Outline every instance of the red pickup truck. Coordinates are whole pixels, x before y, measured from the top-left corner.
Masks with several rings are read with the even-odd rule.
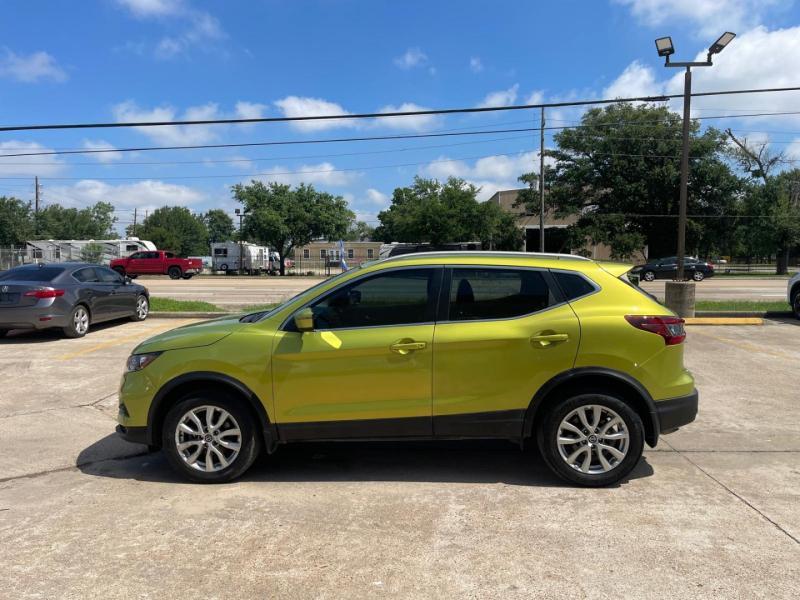
[[[194,275],[201,272],[203,267],[201,259],[178,258],[173,252],[157,251],[141,251],[130,255],[129,257],[112,260],[109,267],[124,276],[134,277],[147,274],[168,275],[172,279],[189,279]]]

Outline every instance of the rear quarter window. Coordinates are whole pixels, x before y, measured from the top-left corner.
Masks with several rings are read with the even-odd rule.
[[[557,272],[552,272],[567,301],[572,301],[597,291],[597,287],[592,283],[581,275],[573,273]]]

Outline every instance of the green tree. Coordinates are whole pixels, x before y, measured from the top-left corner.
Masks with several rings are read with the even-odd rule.
[[[278,252],[280,259],[280,273],[285,274],[285,257],[296,247],[305,245],[318,238],[338,239],[344,236],[354,219],[354,215],[348,208],[346,201],[341,197],[318,191],[311,185],[301,184],[293,189],[289,185],[272,182],[266,184],[253,180],[249,185],[239,184],[232,187],[233,197],[242,204],[244,211],[243,232],[248,236]]]
[[[222,209],[211,209],[203,215],[203,220],[208,231],[208,239],[209,243],[225,242],[233,239],[234,233],[234,223],[231,217]]]
[[[350,226],[343,239],[349,241],[369,241],[373,239],[375,231],[375,228],[363,221],[356,221]]]
[[[82,209],[72,208],[65,208],[56,204],[51,204],[39,211],[36,239],[102,239],[115,236],[113,227],[116,221],[113,205],[105,202],[99,202],[91,206]]]
[[[81,259],[83,262],[99,264],[102,262],[103,251],[103,247],[101,244],[93,242],[85,245],[81,250]]]
[[[547,203],[559,216],[578,215],[578,221],[568,229],[573,247],[588,241],[610,245],[614,257],[630,257],[647,244],[650,257],[674,254],[676,247],[682,137],[682,118],[663,107],[622,103],[586,111],[579,127],[564,130],[555,135],[557,149],[548,153],[557,160],[551,175],[546,174]],[[702,248],[709,252],[721,246],[720,227],[708,227],[708,223],[732,213],[742,192],[742,183],[724,160],[725,139],[722,133],[713,129],[700,133],[698,122],[692,122],[690,129],[690,168],[688,214],[698,216],[689,219],[687,229],[687,250],[697,252]],[[538,213],[538,198],[535,206],[527,206],[529,212]]]
[[[137,229],[137,234],[140,238],[152,241],[159,249],[172,251],[182,256],[197,255],[205,255],[209,254],[208,232],[202,216],[192,214],[188,208],[176,206],[167,206],[154,210]],[[132,225],[126,229],[128,235],[132,235]]]
[[[33,213],[31,208],[31,204],[13,197],[0,196],[0,246],[6,246],[19,244],[32,237],[34,229]]]
[[[522,232],[516,225],[513,216],[504,212],[496,204],[482,203],[477,200],[479,188],[458,178],[450,178],[444,184],[436,180],[416,177],[412,185],[408,187],[395,189],[390,207],[378,214],[381,225],[375,230],[375,237],[384,241],[427,242],[436,245],[456,242],[479,241],[486,248],[519,250],[522,242]]]

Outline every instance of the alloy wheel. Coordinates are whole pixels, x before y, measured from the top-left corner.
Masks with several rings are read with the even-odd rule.
[[[703,273],[699,271],[695,271],[692,276],[695,281],[701,281],[705,278]]]
[[[655,274],[651,271],[647,271],[643,274],[643,278],[647,281],[654,281],[655,279]]]
[[[147,316],[149,312],[149,303],[147,299],[142,296],[137,300],[136,315],[139,320],[144,320]]]
[[[78,334],[83,335],[88,331],[89,325],[89,316],[87,310],[80,305],[75,311],[73,315],[73,325],[75,330]]]
[[[242,433],[238,423],[230,413],[218,406],[204,405],[192,409],[185,413],[178,422],[174,437],[178,454],[186,465],[199,471],[216,472],[223,470],[234,462],[240,453],[242,442]]]
[[[568,413],[558,427],[557,445],[560,456],[570,467],[584,474],[602,474],[616,468],[624,459],[628,452],[630,436],[625,422],[614,410],[602,405],[584,405]]]

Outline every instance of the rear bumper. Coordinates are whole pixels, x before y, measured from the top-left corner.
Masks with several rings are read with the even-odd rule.
[[[662,435],[674,432],[680,427],[690,423],[695,420],[698,410],[698,405],[699,395],[696,389],[688,395],[655,402],[656,408],[656,412],[659,423],[659,428]]]
[[[44,329],[54,327],[65,327],[68,323],[69,315],[62,314],[54,311],[52,306],[39,308],[34,307],[16,308],[4,308],[0,309],[0,329],[10,330],[15,329]]]

